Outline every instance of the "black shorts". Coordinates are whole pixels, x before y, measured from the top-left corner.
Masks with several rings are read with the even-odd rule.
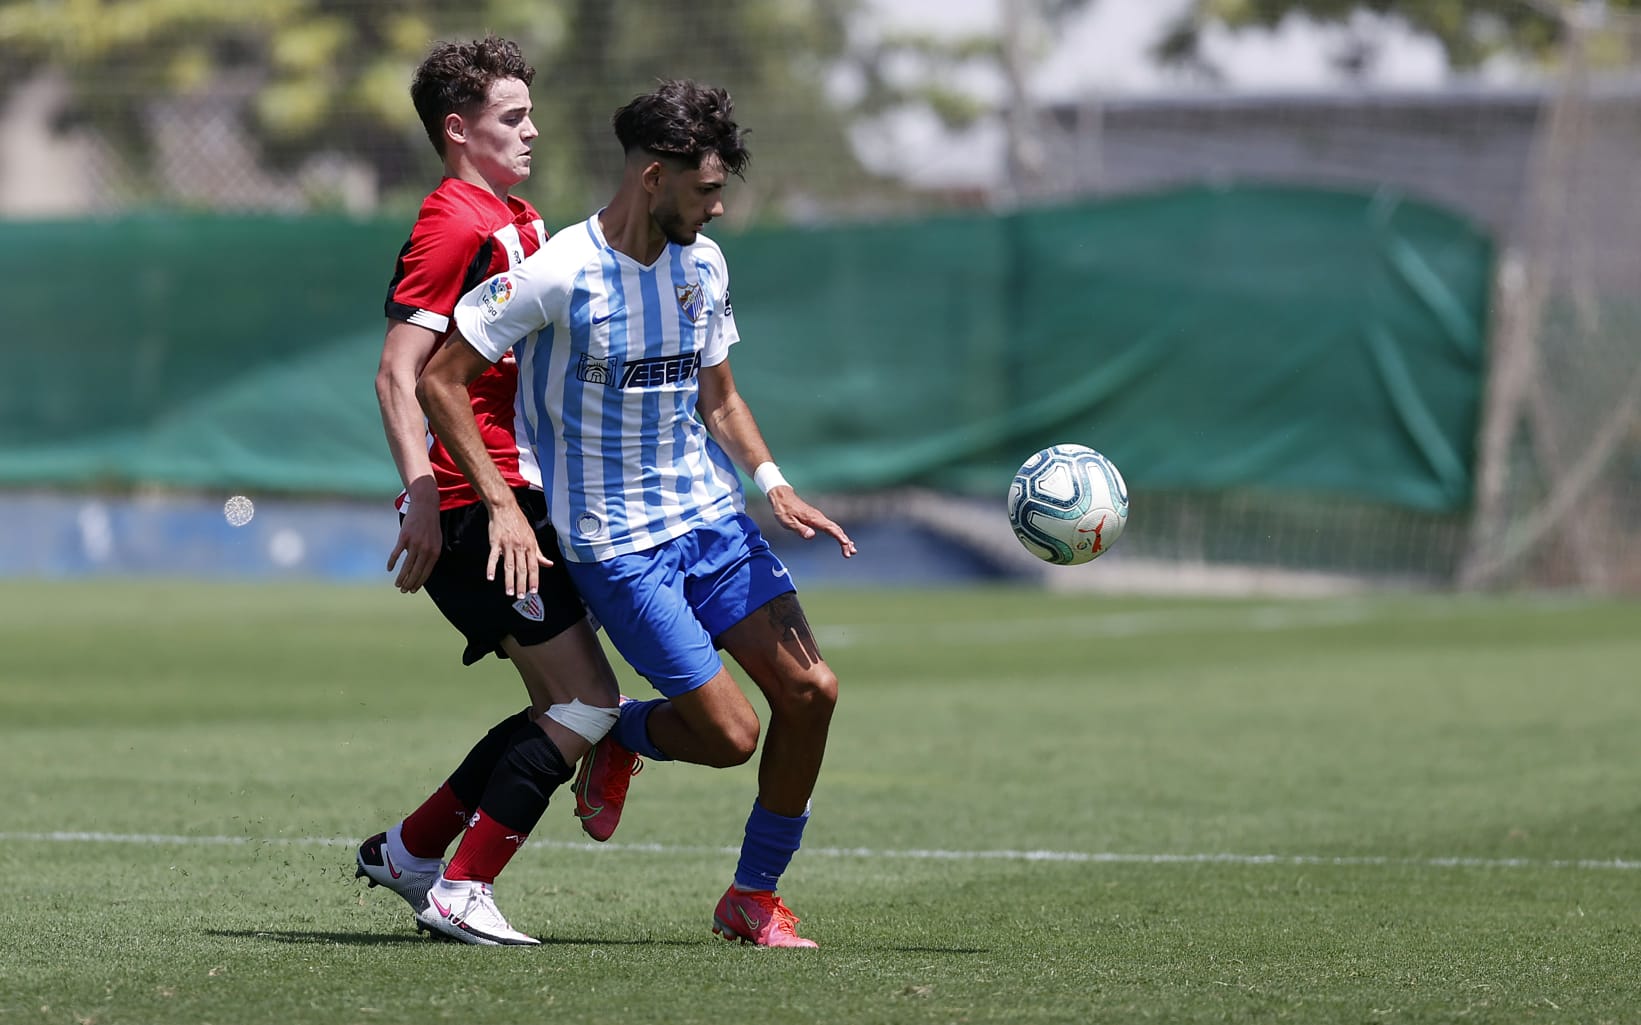
[[[532,489],[515,489],[514,495],[527,519],[536,527],[537,544],[554,565],[540,569],[538,595],[518,598],[506,594],[501,565],[497,567],[497,579],[487,581],[485,573],[490,548],[488,509],[482,501],[440,512],[443,549],[424,587],[442,614],[467,638],[462,663],[469,666],[491,653],[505,659],[500,642],[510,634],[522,647],[545,642],[585,618],[586,610],[563,564],[555,530],[548,522],[544,494]]]

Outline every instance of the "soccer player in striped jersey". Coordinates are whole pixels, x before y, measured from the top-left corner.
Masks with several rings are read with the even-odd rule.
[[[469,666],[491,653],[511,660],[525,683],[531,706],[497,723],[469,752],[443,785],[400,823],[362,843],[356,855],[357,874],[399,893],[417,913],[417,925],[479,944],[534,944],[537,940],[512,928],[493,903],[492,882],[540,818],[554,789],[571,778],[576,762],[615,722],[618,696],[614,675],[585,617],[584,608],[562,565],[544,570],[538,592],[513,595],[502,581],[485,578],[490,526],[485,507],[439,440],[429,433],[414,392],[417,374],[448,332],[458,296],[493,273],[517,266],[548,239],[543,221],[531,205],[510,192],[529,175],[533,139],[529,86],[534,74],[514,43],[492,37],[480,41],[437,43],[415,73],[411,89],[414,105],[444,165],[445,177],[425,201],[395,268],[386,303],[388,323],[376,384],[385,431],[406,491],[398,499],[402,528],[387,565],[404,593],[424,589],[466,640],[462,661]],[[556,559],[557,544],[540,489],[540,475],[515,413],[517,366],[508,356],[479,376],[464,395],[480,438],[542,551]],[[459,833],[463,839],[446,867],[441,859]],[[435,735],[412,740],[419,747],[444,741]]]
[[[725,649],[764,693],[771,709],[758,784],[733,882],[715,908],[714,932],[764,946],[811,947],[775,887],[800,845],[838,691],[837,678],[821,656],[788,572],[747,515],[737,465],[752,472],[781,524],[807,539],[828,534],[848,558],[856,548],[844,531],[786,484],[730,371],[729,350],[738,341],[723,254],[700,230],[723,211],[721,196],[728,174],[741,174],[749,156],[727,92],[686,81],[671,81],[618,110],[613,125],[626,157],[621,185],[605,209],[558,234],[524,263],[488,279],[456,304],[456,330],[425,368],[417,386],[423,409],[492,512],[493,554],[520,593],[536,585],[535,538],[486,447],[465,399],[466,385],[512,351],[519,359],[521,416],[537,457],[570,574],[618,650],[664,697],[623,703],[617,727],[601,745],[647,757],[725,766],[743,763],[756,751],[760,721],[716,652]]]

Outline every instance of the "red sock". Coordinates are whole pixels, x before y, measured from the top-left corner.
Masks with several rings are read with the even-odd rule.
[[[442,859],[450,843],[466,826],[471,813],[456,797],[449,784],[445,782],[402,822],[401,837],[407,851],[416,857]]]
[[[528,837],[517,832],[489,817],[482,810],[476,814],[444,872],[444,878],[453,881],[476,881],[491,884]]]

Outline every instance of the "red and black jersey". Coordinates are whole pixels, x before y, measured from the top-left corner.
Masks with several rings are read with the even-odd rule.
[[[409,239],[399,255],[384,307],[387,318],[426,327],[442,337],[450,330],[452,313],[459,297],[490,276],[514,266],[539,248],[549,237],[542,218],[528,202],[514,196],[502,201],[485,188],[449,176],[424,200]],[[474,413],[487,449],[510,487],[541,487],[541,474],[515,413],[517,367],[511,352],[468,386]],[[427,440],[430,461],[443,510],[473,503],[480,500],[442,444],[429,432]],[[397,503],[402,511],[408,498],[402,493]]]

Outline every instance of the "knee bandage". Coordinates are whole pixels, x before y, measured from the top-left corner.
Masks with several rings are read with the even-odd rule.
[[[570,702],[551,705],[544,715],[582,737],[592,744],[597,744],[614,726],[618,718],[618,709],[595,707],[576,699]]]

